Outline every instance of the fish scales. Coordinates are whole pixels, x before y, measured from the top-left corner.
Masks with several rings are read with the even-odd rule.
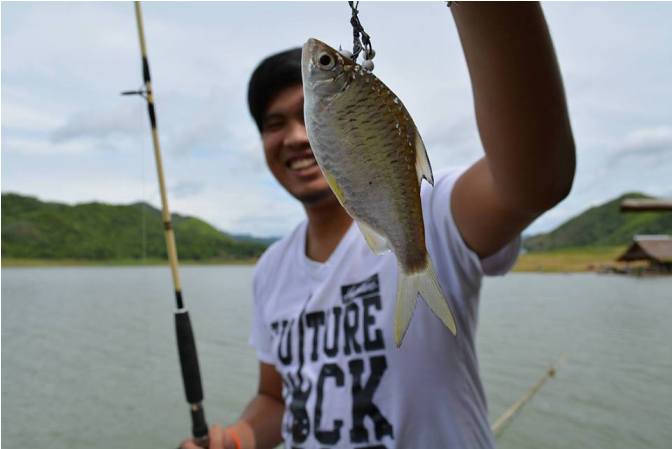
[[[416,137],[403,116],[403,106],[394,102],[395,96],[376,79],[363,81],[373,76],[361,71],[353,80],[348,90],[327,104],[316,120],[319,142],[331,150],[322,155],[322,165],[336,180],[343,192],[345,206],[351,215],[363,221],[386,236],[400,262],[407,272],[413,272],[426,267],[426,251],[420,202],[416,200],[420,196],[415,166],[415,149],[408,145]],[[328,126],[335,121],[342,121],[343,116],[348,116],[353,126],[346,128]],[[370,170],[371,164],[381,160],[385,161],[376,172]],[[399,176],[398,172],[408,172],[408,176]],[[410,232],[415,236],[411,239],[407,238]]]
[[[303,47],[302,64],[305,124],[313,153],[329,184],[343,206],[359,225],[371,249],[378,253],[390,248],[397,257],[399,268],[395,314],[395,342],[400,345],[411,320],[418,293],[435,314],[455,335],[457,331],[454,319],[437,279],[426,248],[420,191],[420,178],[433,179],[422,141],[408,112],[393,92],[372,74],[320,41],[311,38]]]

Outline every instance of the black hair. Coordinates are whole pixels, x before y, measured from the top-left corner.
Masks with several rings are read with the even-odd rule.
[[[248,106],[251,114],[256,123],[259,130],[262,131],[262,120],[269,103],[278,92],[288,87],[302,83],[301,62],[301,56],[302,50],[299,46],[279,53],[274,54],[264,59],[257,67],[254,71],[248,84]]]

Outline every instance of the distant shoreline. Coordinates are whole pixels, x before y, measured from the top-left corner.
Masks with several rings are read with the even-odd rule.
[[[532,272],[553,273],[570,272],[574,273],[598,271],[601,267],[619,265],[614,261],[625,249],[624,245],[615,247],[597,247],[564,249],[560,250],[527,252],[520,255],[516,264],[513,269],[514,272]],[[98,261],[69,259],[63,260],[2,258],[1,263],[2,267],[115,267],[138,266],[168,266],[167,260],[159,259],[146,259],[102,260]],[[257,258],[240,260],[219,259],[203,260],[184,260],[179,263],[185,266],[240,265],[250,266],[256,264]]]
[[[566,272],[570,273],[599,271],[606,267],[623,266],[615,260],[626,250],[627,246],[611,246],[609,247],[590,247],[559,249],[555,250],[527,252],[520,255],[516,264],[513,269],[514,272],[531,272],[554,273]]]
[[[123,260],[101,260],[55,259],[27,259],[1,258],[1,265],[3,268],[38,267],[119,267],[168,266],[168,261],[160,259],[151,259],[139,260],[135,259]],[[205,261],[185,260],[178,261],[180,265],[185,266],[235,265],[241,265],[250,266],[255,265],[258,259],[231,260],[219,260],[215,259]]]

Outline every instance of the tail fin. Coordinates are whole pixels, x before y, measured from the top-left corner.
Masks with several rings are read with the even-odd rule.
[[[398,278],[397,295],[395,317],[395,341],[398,348],[401,345],[411,320],[417,300],[418,292],[430,308],[434,313],[455,336],[457,332],[455,321],[452,313],[443,295],[430,260],[425,271],[410,274],[406,274],[399,270]]]

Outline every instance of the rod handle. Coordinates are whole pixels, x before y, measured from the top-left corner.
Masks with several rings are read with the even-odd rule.
[[[209,447],[209,442],[208,427],[205,418],[204,410],[202,404],[198,403],[199,404],[191,404],[192,434],[194,443],[199,447],[206,449]],[[182,449],[182,446],[181,446],[176,449]]]
[[[197,404],[192,404],[191,407],[192,429],[192,434],[197,445],[203,448],[207,448],[209,443],[208,438],[208,426],[205,419],[205,415],[203,407],[201,403]]]
[[[202,406],[203,394],[200,372],[195,341],[188,311],[185,309],[179,309],[175,314],[175,321],[178,350],[185,392],[186,398],[191,405],[191,410],[193,429],[193,435],[196,439],[206,437],[208,433],[208,427],[205,420],[204,411]]]

